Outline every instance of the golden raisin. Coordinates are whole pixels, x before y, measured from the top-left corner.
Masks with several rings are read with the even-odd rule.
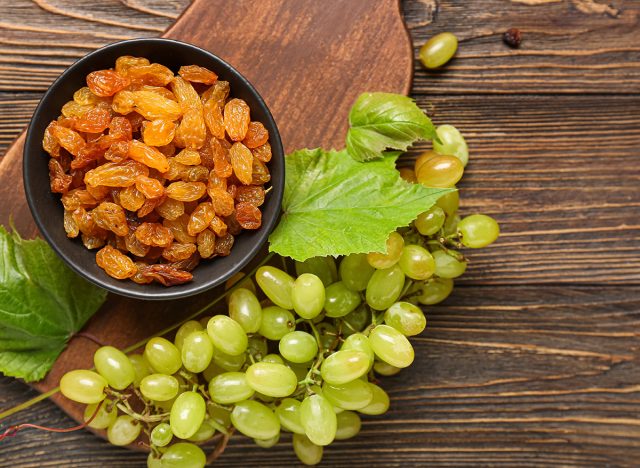
[[[142,243],[146,245],[160,247],[168,247],[173,241],[174,237],[172,230],[158,223],[142,223],[135,231],[136,238]]]
[[[201,158],[199,152],[188,148],[181,151],[175,157],[175,161],[185,165],[193,166],[201,164]]]
[[[209,100],[214,100],[222,110],[225,104],[230,92],[230,85],[228,81],[217,81],[209,88],[202,94],[201,99],[203,103]]]
[[[197,249],[199,253],[202,258],[208,258],[212,257],[215,253],[216,236],[210,229],[206,229],[198,234],[197,239]]]
[[[132,260],[127,256],[118,250],[108,245],[96,253],[96,261],[99,267],[105,270],[108,275],[118,279],[124,279],[132,277],[136,273],[137,268]]]
[[[253,163],[253,156],[250,150],[242,143],[238,142],[234,143],[229,151],[230,160],[234,173],[240,182],[246,185],[250,185],[252,181]]]
[[[241,227],[245,229],[253,230],[258,229],[261,225],[261,212],[257,206],[253,204],[249,203],[238,203],[235,208],[236,214],[236,219]]]
[[[232,196],[226,191],[218,188],[215,188],[211,190],[210,189],[209,193],[212,200],[212,204],[214,208],[215,214],[219,216],[228,216],[233,212],[234,208],[234,200]]]
[[[131,160],[127,160],[121,163],[107,163],[100,166],[87,172],[84,178],[85,184],[95,186],[102,185],[112,187],[126,187],[134,184],[137,176],[142,175],[148,175],[148,168],[142,164]]]
[[[224,108],[224,122],[226,131],[232,141],[242,141],[245,137],[247,133],[250,120],[250,111],[249,107],[244,100],[235,98],[227,102]]]
[[[166,197],[163,203],[159,205],[155,208],[157,212],[162,218],[170,220],[174,220],[181,216],[185,212],[184,203],[181,201],[175,200],[171,198]]]
[[[149,146],[137,140],[132,140],[129,147],[128,156],[132,159],[141,163],[160,172],[166,172],[169,168],[167,158],[159,151],[155,148]]]
[[[249,124],[246,136],[243,140],[243,144],[247,147],[253,149],[261,146],[267,143],[269,136],[268,130],[264,126],[261,122],[251,121]]]
[[[191,82],[196,82],[210,85],[214,83],[217,79],[217,74],[207,68],[196,65],[181,66],[178,73],[182,78]]]
[[[94,95],[101,97],[113,96],[116,92],[120,91],[128,86],[130,82],[127,78],[122,76],[113,70],[98,70],[100,71],[91,72],[86,79],[87,85]]]
[[[181,201],[195,201],[201,198],[206,192],[206,185],[201,182],[188,182],[178,181],[170,184],[166,189],[166,195],[170,198]]]
[[[168,68],[158,63],[153,63],[146,65],[136,65],[130,66],[127,70],[127,76],[132,82],[154,86],[165,86],[170,83],[174,76],[172,71]]]
[[[192,236],[188,233],[187,228],[190,216],[186,214],[184,214],[173,220],[163,219],[163,225],[171,230],[176,241],[183,243],[196,243],[196,237]]]
[[[153,265],[148,265],[140,268],[140,276],[143,278],[150,278],[166,286],[171,286],[185,283],[191,281],[193,277],[193,275],[187,271],[181,270],[169,264],[155,264]]]
[[[163,146],[171,143],[175,135],[176,126],[174,122],[169,120],[157,119],[148,123],[144,128],[142,135],[144,143],[150,146]]]
[[[170,262],[175,262],[179,261],[184,260],[190,257],[195,253],[197,249],[195,244],[191,243],[180,243],[174,242],[169,246],[163,249],[162,256],[164,258]]]
[[[164,186],[159,180],[142,175],[136,178],[135,185],[139,192],[143,194],[146,198],[151,199],[161,197],[164,193]]]
[[[119,194],[119,201],[122,207],[129,211],[136,211],[141,208],[145,201],[145,196],[137,189],[135,185],[132,185],[121,190]]]
[[[51,158],[48,163],[49,168],[50,188],[52,192],[57,193],[66,193],[69,189],[72,182],[72,177],[64,172],[64,170],[62,166],[58,160]]]
[[[250,185],[240,186],[237,189],[235,199],[237,203],[248,203],[252,204],[257,207],[261,206],[264,202],[265,195],[265,191],[262,186]]]
[[[221,139],[225,138],[225,130],[224,119],[222,113],[222,109],[215,100],[211,99],[204,103],[203,112],[205,123],[210,133],[215,137]]]
[[[216,215],[212,203],[208,202],[204,202],[199,204],[197,208],[192,212],[188,223],[187,230],[190,235],[194,236],[206,229]]]
[[[90,212],[97,226],[103,229],[111,231],[120,236],[124,236],[128,234],[129,230],[124,210],[121,206],[110,202],[103,202]]]
[[[219,216],[215,216],[211,222],[209,228],[219,237],[224,237],[227,233],[227,226],[225,222]]]

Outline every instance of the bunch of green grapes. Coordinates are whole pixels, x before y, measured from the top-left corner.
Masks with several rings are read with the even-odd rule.
[[[150,448],[148,467],[203,467],[207,458],[199,446],[220,433],[240,432],[265,449],[276,444],[282,431],[293,432],[293,448],[300,461],[311,466],[320,462],[324,447],[335,441],[353,437],[360,431],[362,415],[381,415],[390,407],[389,395],[377,384],[376,375],[391,376],[412,364],[415,352],[408,338],[424,331],[426,316],[417,304],[430,305],[443,301],[452,291],[453,279],[463,274],[468,264],[457,247],[484,247],[498,238],[499,227],[492,218],[482,215],[458,217],[458,192],[450,192],[408,226],[389,236],[385,253],[354,254],[338,259],[316,257],[295,265],[296,276],[273,266],[261,266],[252,279],[241,275],[228,282],[227,313],[186,322],[178,329],[172,341],[159,336],[148,341],[142,354],[126,355],[111,346],[100,347],[94,355],[95,371],[77,369],[66,374],[59,383],[64,396],[87,405],[85,415],[90,427],[107,430],[108,440],[115,445],[128,445],[141,438]],[[438,127],[441,143],[419,158],[413,171],[402,170],[403,177],[434,187],[452,187],[460,179],[468,155],[465,142],[454,127]]]

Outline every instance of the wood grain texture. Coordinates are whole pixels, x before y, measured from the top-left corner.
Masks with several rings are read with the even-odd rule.
[[[363,431],[356,439],[340,442],[325,450],[325,466],[636,466],[640,455],[640,316],[640,182],[640,64],[637,37],[640,3],[633,1],[567,0],[466,1],[404,0],[403,9],[414,40],[414,53],[430,35],[449,29],[462,39],[457,58],[441,71],[427,72],[416,62],[412,94],[437,123],[451,123],[463,130],[473,154],[462,185],[463,212],[481,211],[498,217],[504,234],[492,248],[470,252],[471,268],[452,297],[443,305],[428,309],[429,328],[415,342],[418,359],[411,369],[382,382],[394,402],[388,415],[364,420]],[[134,0],[97,2],[61,0],[20,1],[0,23],[0,145],[8,145],[27,121],[42,91],[70,63],[95,47],[120,38],[158,35],[176,19],[187,1]],[[0,466],[144,466],[143,455],[112,447],[88,433],[54,434],[28,431],[0,446]],[[261,450],[244,438],[234,437],[218,466],[286,466],[296,463],[288,439],[271,450]],[[62,427],[74,424],[52,402],[44,402],[5,423],[28,421]],[[2,378],[0,382],[0,408],[11,407],[37,393],[12,379]],[[509,26],[522,28],[525,39],[520,50],[507,49],[499,37]],[[100,326],[115,327],[106,320]]]

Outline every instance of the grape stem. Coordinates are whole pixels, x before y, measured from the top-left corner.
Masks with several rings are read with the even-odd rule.
[[[165,413],[157,415],[146,415],[140,414],[134,411],[128,404],[119,403],[115,406],[119,409],[126,414],[139,421],[148,423],[153,422],[160,422],[168,417],[169,417],[169,413]]]
[[[209,455],[207,458],[207,465],[212,464],[224,451],[234,431],[234,428],[232,428],[226,433],[222,433],[222,437],[218,443],[215,448]]]

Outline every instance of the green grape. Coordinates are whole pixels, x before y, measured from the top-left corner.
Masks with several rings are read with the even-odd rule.
[[[433,149],[440,154],[446,154],[456,156],[462,163],[466,167],[469,158],[468,147],[464,138],[458,130],[453,125],[441,125],[436,128],[436,132],[441,142],[440,144],[437,140],[433,140]]]
[[[304,363],[313,359],[318,352],[318,345],[315,339],[311,334],[301,331],[293,331],[284,336],[279,343],[279,350],[281,355],[290,362],[299,363]]]
[[[458,45],[458,40],[454,34],[447,32],[443,32],[432,37],[420,48],[419,55],[420,60],[425,67],[431,69],[440,67],[448,62],[456,53]]]
[[[441,208],[447,216],[453,216],[457,212],[459,205],[459,192],[455,187],[451,187],[456,190],[454,190],[445,194],[439,198],[436,202],[436,206]]]
[[[402,270],[397,264],[389,268],[378,270],[373,274],[367,286],[366,293],[366,300],[369,306],[376,310],[384,310],[391,306],[399,297],[404,287],[405,276]]]
[[[385,413],[388,409],[390,404],[390,400],[388,395],[382,388],[377,385],[372,383],[368,383],[373,393],[373,397],[371,403],[367,406],[359,410],[360,413],[370,415],[379,415]]]
[[[205,419],[200,426],[194,435],[186,439],[191,442],[201,443],[210,440],[215,434],[216,430],[213,423],[209,420]]]
[[[365,352],[350,349],[337,351],[326,358],[321,365],[321,373],[323,380],[332,385],[342,385],[358,378],[363,375],[368,371],[370,363],[370,358]]]
[[[209,365],[202,373],[202,375],[207,382],[208,382],[213,378],[218,375],[225,372],[225,370],[216,363],[214,359]],[[215,354],[215,349],[214,352]]]
[[[347,288],[343,282],[339,281],[326,288],[326,297],[324,305],[326,316],[334,318],[342,317],[353,311],[360,305],[361,301],[360,295],[358,293]]]
[[[336,415],[330,402],[322,395],[316,394],[306,397],[303,401],[300,407],[300,419],[306,435],[310,441],[317,445],[323,446],[328,445],[334,440],[337,427],[337,422]]]
[[[157,400],[152,401],[153,406],[158,409],[162,413],[166,413],[170,412],[171,408],[177,397],[178,396],[166,401],[155,401]]]
[[[278,442],[280,438],[280,434],[279,434],[274,437],[269,439],[254,439],[254,442],[259,446],[263,448],[270,448],[276,445]]]
[[[357,379],[342,385],[330,385],[325,382],[322,388],[324,397],[334,406],[347,410],[357,410],[369,405],[373,397],[372,391],[366,382],[360,379]]]
[[[436,234],[442,227],[445,221],[446,214],[443,209],[438,206],[433,206],[432,208],[418,215],[418,216],[414,222],[415,227],[422,236],[430,236]]]
[[[300,317],[307,319],[312,319],[319,315],[322,311],[325,303],[325,287],[321,279],[316,275],[309,273],[302,273],[294,282],[292,292],[292,298],[293,308]]]
[[[337,423],[336,440],[345,440],[354,437],[360,432],[361,426],[361,420],[357,413],[350,411],[344,411],[337,415]]]
[[[187,439],[194,435],[204,420],[206,412],[206,405],[204,399],[199,393],[192,391],[188,391],[179,395],[172,406],[170,414],[170,423],[173,434],[177,437],[183,439]]]
[[[94,353],[94,364],[97,372],[105,378],[109,386],[117,390],[122,390],[129,386],[135,380],[135,371],[128,357],[121,351],[111,346],[102,346]]]
[[[313,364],[313,361],[305,363],[294,363],[287,361],[284,364],[294,371],[298,380],[299,381],[304,380],[308,374],[309,370]]]
[[[401,369],[397,367],[391,365],[383,361],[376,360],[373,367],[374,371],[379,374],[385,376],[391,376],[395,375],[401,371]]]
[[[217,405],[209,404],[207,408],[208,415],[211,422],[216,424],[224,428],[230,427],[231,423],[230,419],[231,411],[230,409],[223,407]]]
[[[292,398],[284,398],[276,408],[275,412],[279,419],[282,427],[283,428],[291,432],[298,434],[304,434],[304,428],[301,423],[300,418],[300,408],[301,402]]]
[[[338,280],[338,276],[334,258],[329,256],[327,256],[329,257],[313,257],[308,259],[303,262],[295,262],[296,275],[300,276],[305,273],[310,273],[319,277],[325,287]]]
[[[219,350],[214,346],[213,359],[214,364],[226,371],[236,371],[240,370],[243,366],[245,362],[247,357],[246,353],[235,356],[227,354]]]
[[[86,407],[84,412],[83,419],[85,422],[94,417],[87,426],[96,429],[105,429],[114,422],[117,417],[117,407],[108,399],[104,399],[97,413],[96,410],[100,402],[91,404]]]
[[[122,415],[117,417],[115,421],[107,428],[107,439],[112,445],[121,446],[129,445],[135,441],[139,435],[142,428],[141,424],[132,417],[128,415]]]
[[[343,318],[343,324],[342,333],[344,337],[362,331],[371,321],[371,315],[369,309],[366,305],[363,304]]]
[[[426,326],[426,319],[421,309],[413,304],[406,302],[397,302],[390,307],[385,313],[384,320],[386,324],[394,328],[404,335],[407,336],[413,336],[422,332]]]
[[[154,372],[146,359],[140,354],[133,354],[128,357],[132,365],[134,370],[135,376],[133,384],[136,388],[140,386],[141,380],[148,375]]]
[[[230,318],[239,323],[246,333],[256,333],[260,327],[262,312],[262,308],[255,294],[247,289],[240,288],[233,291],[229,297],[229,314]]]
[[[380,253],[374,252],[367,254],[367,260],[370,265],[371,266],[376,269],[386,269],[396,264],[400,257],[404,245],[404,241],[401,235],[396,232],[392,232],[389,236],[386,242],[386,248],[385,253]]]
[[[200,447],[194,444],[185,442],[180,442],[170,446],[164,453],[161,458],[162,468],[203,468],[206,464],[206,456]]]
[[[216,315],[207,323],[207,332],[213,343],[214,347],[229,355],[236,356],[243,354],[246,350],[248,346],[248,339],[244,330],[240,324],[229,317],[224,315]]]
[[[251,400],[246,400],[236,404],[231,414],[231,422],[236,429],[247,437],[264,440],[276,437],[280,431],[280,423],[278,418],[270,408],[261,403]]]
[[[432,151],[428,151],[418,158],[421,163],[416,166],[416,177],[419,183],[428,187],[446,188],[453,187],[462,177],[464,171],[464,167],[462,163],[457,157],[449,155],[441,155]]]
[[[461,219],[459,215],[455,214],[452,216],[448,216],[443,227],[443,236],[450,236],[457,233],[457,226]]]
[[[161,337],[155,337],[148,341],[143,354],[155,372],[170,375],[176,373],[182,365],[180,352],[175,345],[166,339]]]
[[[156,454],[152,451],[148,454],[147,461],[147,468],[162,468],[162,464],[161,459],[156,457]]]
[[[213,345],[206,331],[202,330],[193,332],[184,339],[182,350],[182,361],[185,368],[190,372],[199,373],[204,371],[210,365],[213,355]]]
[[[343,258],[340,264],[339,272],[342,283],[349,289],[357,292],[365,290],[368,282],[375,269],[369,264],[366,254],[352,254]]]
[[[278,364],[284,364],[284,361],[280,355],[276,354],[268,354],[262,358],[261,362],[275,363]]]
[[[212,317],[207,315],[200,318],[198,321],[203,329],[206,329],[208,322]],[[226,296],[226,299],[228,299],[228,296]]]
[[[416,298],[420,304],[427,305],[433,305],[441,302],[447,298],[453,290],[454,284],[452,279],[446,278],[433,277],[423,284],[420,290],[420,295]]]
[[[265,356],[268,354],[268,347],[266,339],[260,335],[249,336],[248,341],[247,352],[257,360],[261,360]]]
[[[322,322],[315,326],[320,336],[320,345],[322,349],[327,350],[332,349],[336,346],[338,341],[337,330],[333,324],[329,322]]]
[[[465,272],[467,265],[466,261],[459,260],[448,254],[442,250],[435,250],[432,254],[434,258],[436,266],[435,274],[439,277],[452,279],[460,276]]]
[[[175,398],[179,391],[179,382],[175,377],[163,374],[152,374],[142,379],[140,386],[140,391],[145,398],[156,401],[167,401]]]
[[[374,353],[370,343],[368,337],[361,333],[355,333],[346,338],[341,348],[343,350],[355,350],[363,352],[368,356],[369,362],[369,370],[374,361]]]
[[[258,362],[248,367],[246,371],[246,380],[249,386],[258,392],[267,396],[279,398],[285,397],[290,395],[296,390],[297,386],[298,380],[293,370],[282,364],[269,363],[265,362]]]
[[[163,422],[154,427],[150,435],[150,440],[153,445],[157,447],[164,447],[168,445],[171,441],[173,437],[173,434],[171,430],[171,426],[167,423]]]
[[[288,333],[295,330],[296,325],[294,315],[289,311],[277,306],[272,306],[264,308],[263,311],[262,320],[259,332],[261,335],[271,340],[279,340]]]
[[[187,336],[196,331],[200,331],[204,329],[203,325],[199,322],[194,320],[190,320],[181,325],[177,331],[174,338],[174,343],[178,350],[182,351],[183,342]]]
[[[369,341],[376,356],[382,360],[396,367],[403,368],[407,367],[414,361],[414,351],[408,339],[401,333],[393,327],[386,325],[379,325],[372,330],[369,336]]]
[[[227,372],[214,377],[209,383],[208,388],[209,394],[212,400],[217,403],[226,405],[231,404],[251,398],[254,394],[254,390],[248,384],[245,373],[241,372]]]
[[[463,245],[472,248],[480,248],[488,246],[498,238],[500,231],[498,223],[492,218],[488,216],[480,214],[474,214],[464,218],[458,223],[457,227],[460,239]]]
[[[435,262],[430,252],[422,246],[416,245],[406,245],[403,250],[398,264],[406,276],[412,279],[419,280],[425,280],[432,276],[435,270]]]
[[[277,268],[270,266],[262,266],[256,272],[255,277],[258,284],[267,297],[276,305],[285,309],[289,310],[293,309],[293,305],[291,295],[294,279],[285,272]]]
[[[309,439],[305,434],[294,434],[292,439],[294,451],[300,462],[306,465],[311,466],[319,464],[321,462],[323,454],[323,447],[315,444],[309,440]]]
[[[97,403],[103,400],[106,396],[104,390],[107,385],[106,379],[99,374],[89,370],[83,370],[79,369],[67,372],[60,380],[60,390],[64,396],[76,402],[87,404]]]

